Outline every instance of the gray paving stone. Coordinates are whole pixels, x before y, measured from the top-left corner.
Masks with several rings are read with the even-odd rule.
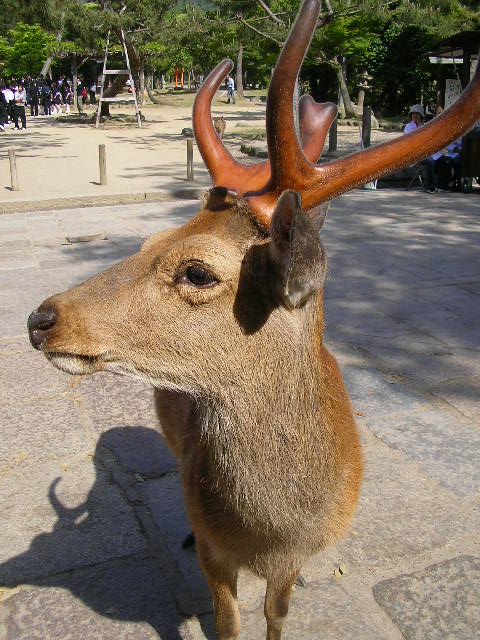
[[[429,384],[435,384],[454,379],[471,375],[474,370],[475,362],[478,358],[478,354],[467,351],[462,359],[457,350],[450,347],[441,347],[422,353],[418,351],[414,353],[409,349],[398,349],[390,345],[379,345],[370,340],[364,347],[374,357],[380,359],[383,363],[382,369],[411,380],[425,382]]]
[[[60,396],[50,400],[38,400],[21,405],[9,403],[0,407],[0,419],[2,434],[0,441],[0,464],[2,468],[9,469],[27,468],[32,465],[40,464],[50,461],[61,461],[65,458],[82,452],[91,450],[92,443],[77,411],[73,399],[67,396]]]
[[[422,394],[408,387],[381,373],[372,367],[346,366],[343,370],[343,376],[353,405],[356,411],[367,417],[390,415],[394,413],[408,412],[428,407],[428,403]]]
[[[1,286],[5,289],[16,289],[20,298],[27,308],[32,310],[49,295],[55,292],[62,291],[69,287],[69,281],[67,276],[62,272],[55,269],[42,271],[36,267],[31,269],[27,268],[6,270],[1,273]]]
[[[41,353],[33,350],[26,334],[19,337],[5,340],[0,342],[0,386],[2,390],[3,405],[12,404],[20,405],[41,400],[51,399],[63,393],[72,393],[73,378],[53,367]]]
[[[5,602],[0,603],[0,621],[3,625],[4,633],[1,637],[5,640],[48,640],[65,639],[74,640],[115,638],[119,640],[190,640],[189,624],[177,612],[168,587],[154,560],[146,558],[119,562],[113,562],[40,581],[36,586],[23,586],[20,591]]]
[[[2,252],[0,255],[0,273],[8,270],[27,269],[39,267],[35,255],[27,253],[10,253]]]
[[[145,548],[145,541],[141,534],[133,511],[126,503],[118,488],[109,484],[109,476],[85,454],[61,463],[49,463],[30,468],[24,474],[18,471],[3,475],[0,490],[0,510],[3,515],[2,520],[0,552],[0,585],[9,585],[32,581],[38,578],[115,558],[143,552]]]
[[[175,559],[179,570],[192,593],[196,595],[198,605],[208,610],[212,607],[211,598],[206,581],[197,560],[195,552],[182,549],[182,544],[185,538],[191,530],[186,516],[181,485],[178,473],[161,479],[144,482],[140,488],[145,504],[149,507],[156,525],[162,533],[170,552]]]
[[[373,588],[375,598],[399,628],[406,640],[477,640],[479,636],[480,606],[480,558],[469,556],[460,556],[450,560],[429,566],[419,571],[380,582]]]
[[[350,567],[369,571],[381,567],[395,567],[399,562],[413,559],[449,544],[460,537],[478,537],[480,525],[478,514],[470,508],[463,508],[453,494],[439,490],[436,484],[424,477],[415,465],[390,450],[387,446],[376,443],[364,446],[365,460],[365,475],[358,507],[352,526],[343,538],[327,552],[327,559],[343,560]],[[326,558],[321,554],[309,560],[302,573],[308,581],[314,581],[324,574]]]
[[[283,628],[282,640],[316,640],[320,639],[325,640],[370,640],[374,638],[380,640],[389,640],[389,635],[379,628],[370,620],[337,580],[332,575],[331,578],[308,583],[306,588],[296,588],[292,593],[288,616]],[[240,635],[240,640],[263,640],[266,632],[266,622],[263,613],[263,602],[254,611],[245,611],[240,608],[242,623],[242,629]]]
[[[429,410],[403,416],[393,416],[387,419],[375,419],[367,421],[369,429],[391,447],[402,451],[408,459],[418,461],[424,473],[452,491],[460,497],[473,497],[480,493],[480,427],[463,423],[453,415],[435,410]]]
[[[157,417],[154,409],[153,388],[146,384],[124,376],[117,376],[110,374],[100,373],[92,376],[86,376],[78,380],[77,391],[85,400],[84,406],[91,417],[95,430],[99,433],[115,427],[143,427],[160,431]]]
[[[156,477],[177,471],[176,461],[170,453],[162,436],[158,430],[141,426],[108,428],[101,436],[101,445],[111,450],[124,470],[132,473],[139,474],[143,477]]]
[[[480,377],[470,377],[466,379],[450,381],[436,386],[432,390],[435,395],[445,400],[467,417],[474,419],[480,423]],[[474,358],[476,354],[472,354]]]

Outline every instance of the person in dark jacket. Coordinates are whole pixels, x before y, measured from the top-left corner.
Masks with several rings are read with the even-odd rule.
[[[45,80],[41,88],[41,99],[45,117],[51,115],[51,89],[48,83]]]
[[[5,124],[8,123],[7,110],[7,102],[4,95],[2,91],[0,89],[0,131],[5,131]]]
[[[27,101],[30,106],[30,115],[33,117],[38,117],[39,113],[39,84],[37,80],[28,77],[28,82],[26,87],[27,97]]]

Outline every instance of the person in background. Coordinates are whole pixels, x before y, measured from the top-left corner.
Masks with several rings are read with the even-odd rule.
[[[455,189],[460,178],[461,151],[462,145],[462,138],[458,138],[446,147],[446,153],[439,158],[436,163],[436,172],[437,174],[439,187],[443,189]]]
[[[54,114],[60,114],[62,111],[61,106],[63,101],[61,92],[59,86],[56,84],[52,84],[52,110]]]
[[[38,80],[27,77],[29,80],[26,88],[27,94],[27,100],[30,107],[30,113],[31,117],[38,117],[39,111],[39,85]]]
[[[15,113],[14,119],[15,125],[14,129],[19,130],[19,119],[21,120],[22,126],[22,130],[26,130],[26,116],[25,112],[26,100],[26,93],[20,81],[17,85],[17,88],[14,94]]]
[[[227,78],[227,103],[230,103],[230,99],[232,99],[232,103],[235,104],[235,86],[234,82],[233,77],[229,76]]]
[[[8,122],[7,109],[8,105],[5,96],[3,92],[3,87],[0,87],[0,131],[5,132],[5,126]]]
[[[7,122],[4,124],[8,125],[8,122],[13,122],[14,118],[14,93],[7,83],[5,87],[2,91],[5,97],[7,105]]]
[[[437,190],[436,187],[435,168],[437,160],[442,156],[442,152],[436,152],[429,157],[423,160],[419,163],[424,170],[426,183],[425,188],[429,193],[433,193]],[[423,106],[419,104],[416,104],[411,107],[409,112],[410,120],[404,127],[404,133],[407,134],[413,132],[419,127],[423,125],[425,117]]]
[[[42,104],[45,116],[51,116],[51,88],[46,80],[42,83],[41,92],[41,96]]]
[[[90,104],[96,104],[96,83],[94,82],[92,82],[89,88],[89,92]]]
[[[70,113],[70,105],[72,98],[72,91],[70,82],[65,78],[62,85],[62,101],[65,108],[65,112],[66,114]]]

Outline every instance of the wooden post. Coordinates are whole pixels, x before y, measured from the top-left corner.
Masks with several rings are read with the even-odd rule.
[[[99,144],[99,159],[100,181],[100,185],[103,186],[107,185],[106,162],[106,157],[105,144]]]
[[[335,117],[335,118],[329,129],[329,149],[328,147],[329,152],[333,152],[337,151],[337,125],[338,117]]]
[[[15,147],[9,147],[8,152],[10,165],[11,183],[11,191],[18,191],[19,189],[16,162],[15,151]]]
[[[193,158],[193,137],[187,137],[187,181],[194,181]]]
[[[369,148],[371,141],[371,118],[372,110],[370,106],[365,106],[364,104],[363,108],[362,123],[362,140],[363,148]]]

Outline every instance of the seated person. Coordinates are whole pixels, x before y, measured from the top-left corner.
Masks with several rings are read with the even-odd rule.
[[[438,159],[442,156],[441,152],[436,152],[429,157],[423,160],[419,163],[424,170],[425,188],[428,192],[432,193],[436,191],[435,166]],[[424,123],[424,111],[423,106],[419,104],[416,104],[411,107],[409,114],[411,120],[405,125],[404,130],[405,134],[412,132]]]
[[[460,137],[446,147],[446,153],[437,160],[435,167],[439,187],[443,189],[453,189],[455,188],[460,177],[460,171],[462,139]]]

